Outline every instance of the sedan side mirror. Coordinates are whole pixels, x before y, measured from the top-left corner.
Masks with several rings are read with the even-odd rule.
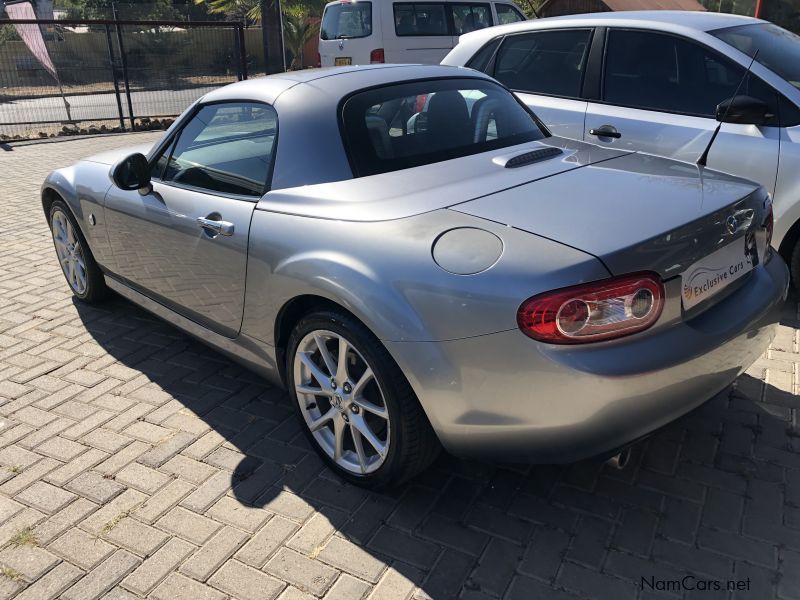
[[[720,122],[729,123],[751,125],[764,125],[774,116],[765,102],[749,96],[739,95],[725,100],[716,107],[716,120]]]
[[[150,167],[146,158],[142,153],[136,153],[126,157],[118,162],[112,167],[111,176],[114,183],[119,189],[130,191],[139,190],[143,195],[149,193],[152,189],[150,174]]]

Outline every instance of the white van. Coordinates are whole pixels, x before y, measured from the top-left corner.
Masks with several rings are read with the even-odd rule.
[[[443,0],[392,1],[388,0],[337,0],[326,5],[320,27],[319,56],[320,67],[378,63],[409,63],[438,64],[458,42],[459,35],[490,26],[523,21],[527,18],[512,1],[459,2]]]

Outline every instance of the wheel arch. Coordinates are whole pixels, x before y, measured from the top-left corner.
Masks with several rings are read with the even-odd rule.
[[[380,341],[373,330],[359,317],[340,303],[326,297],[314,294],[303,294],[286,301],[277,314],[275,321],[273,335],[277,366],[282,383],[286,386],[286,353],[289,339],[292,331],[296,325],[304,316],[320,310],[331,310],[341,312],[360,323]]]

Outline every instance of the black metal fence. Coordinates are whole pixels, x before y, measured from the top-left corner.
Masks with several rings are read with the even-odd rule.
[[[0,26],[18,23],[39,24],[58,77],[54,78],[19,39],[0,41],[0,141],[93,132],[159,128],[167,125],[191,103],[209,90],[231,82],[247,78],[248,72],[263,66],[263,50],[253,56],[247,53],[247,37],[252,38],[250,47],[260,50],[260,30],[246,30],[237,22],[132,21],[110,20],[0,21]]]

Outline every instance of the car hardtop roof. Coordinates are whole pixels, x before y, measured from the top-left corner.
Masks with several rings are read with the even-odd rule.
[[[201,103],[235,100],[252,100],[274,104],[278,97],[286,91],[297,86],[311,85],[316,91],[329,94],[334,102],[350,92],[379,85],[388,85],[417,79],[463,77],[490,79],[487,75],[468,68],[436,65],[384,64],[321,68],[287,72],[237,82],[217,89],[207,94],[201,99]]]

